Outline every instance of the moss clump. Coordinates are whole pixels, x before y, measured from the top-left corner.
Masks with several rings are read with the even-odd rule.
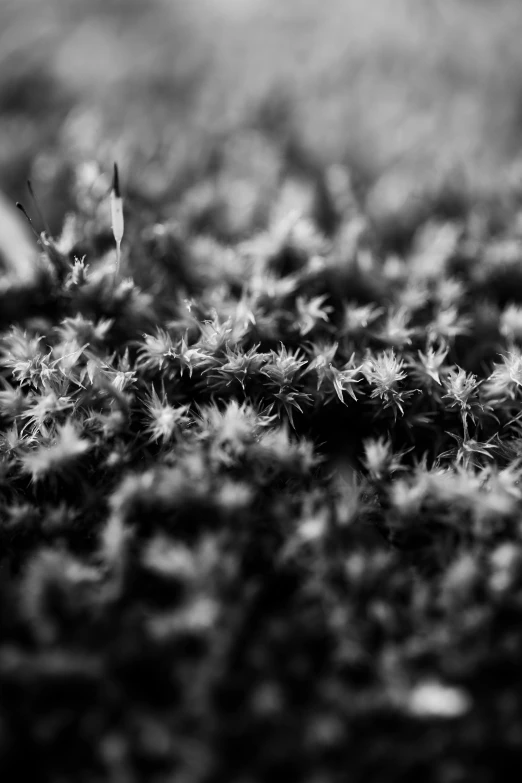
[[[8,781],[38,763],[41,779],[51,781],[268,781],[284,776],[289,780],[475,782],[506,779],[520,757],[522,703],[516,687],[522,674],[522,534],[521,530],[522,300],[515,212],[492,237],[484,213],[470,206],[458,223],[430,221],[418,229],[415,243],[400,257],[389,255],[353,195],[348,215],[339,207],[326,235],[314,217],[326,177],[307,216],[279,216],[223,242],[218,232],[196,220],[198,198],[174,220],[153,225],[138,213],[127,217],[120,274],[101,218],[70,216],[57,243],[43,245],[37,285],[29,289],[6,283],[0,292],[0,685],[1,761]]]

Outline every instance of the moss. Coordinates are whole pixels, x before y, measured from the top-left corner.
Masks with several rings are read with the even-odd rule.
[[[44,780],[111,780],[267,781],[284,774],[293,780],[409,781],[489,781],[505,774],[506,762],[518,759],[522,722],[522,703],[517,694],[522,646],[519,618],[522,583],[520,423],[522,400],[516,283],[519,275],[513,264],[501,268],[514,285],[497,286],[499,235],[473,245],[478,220],[472,203],[456,225],[431,220],[405,257],[383,257],[355,196],[324,235],[311,215],[272,220],[223,246],[218,232],[198,236],[193,219],[151,224],[146,214],[127,212],[119,273],[104,224],[79,210],[56,241],[43,240],[37,287],[5,284],[0,293],[0,611],[1,764],[21,776],[36,759]],[[505,245],[515,233],[516,212],[505,215]]]

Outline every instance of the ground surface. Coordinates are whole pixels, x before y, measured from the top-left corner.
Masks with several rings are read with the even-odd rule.
[[[462,783],[518,779],[522,744],[522,528],[522,225],[517,164],[518,25],[514,3],[384,3],[321,3],[224,3],[79,3],[26,1],[1,7],[0,42],[0,171],[6,199],[22,199],[40,230],[42,219],[27,193],[25,179],[30,176],[54,235],[29,244],[4,220],[0,240],[5,270],[0,286],[0,769],[7,783],[34,775],[41,781],[243,783],[281,779],[311,783]],[[110,200],[113,159],[120,163],[125,225],[119,265],[111,225],[120,225]]]

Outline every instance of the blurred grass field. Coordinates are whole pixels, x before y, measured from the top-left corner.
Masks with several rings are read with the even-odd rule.
[[[0,189],[12,200],[23,197],[25,179],[30,175],[45,202],[53,227],[57,228],[70,205],[71,182],[79,165],[92,159],[108,170],[114,158],[119,159],[129,189],[163,210],[189,182],[205,177],[214,164],[216,151],[243,181],[277,167],[277,147],[291,134],[305,158],[322,163],[343,162],[355,167],[368,184],[380,181],[376,201],[400,201],[409,190],[436,189],[448,180],[469,192],[497,191],[518,180],[522,154],[522,16],[517,0],[292,0],[148,0],[89,0],[5,0],[0,6]],[[235,145],[237,134],[246,128],[250,134],[261,129],[264,140]]]

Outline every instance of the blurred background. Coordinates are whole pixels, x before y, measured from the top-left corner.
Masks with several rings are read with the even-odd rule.
[[[416,212],[426,195],[444,192],[452,210],[471,193],[479,197],[519,188],[522,176],[522,11],[518,0],[247,0],[0,0],[0,189],[10,201],[24,198],[26,177],[32,177],[54,230],[59,230],[66,211],[81,204],[82,193],[98,188],[100,198],[113,160],[118,159],[126,192],[133,207],[167,219],[174,214],[190,214],[196,228],[211,220],[218,193],[220,230],[225,239],[246,232],[262,218],[283,170],[297,180],[315,181],[324,167],[334,163],[348,166],[369,207],[377,216],[394,210]]]

